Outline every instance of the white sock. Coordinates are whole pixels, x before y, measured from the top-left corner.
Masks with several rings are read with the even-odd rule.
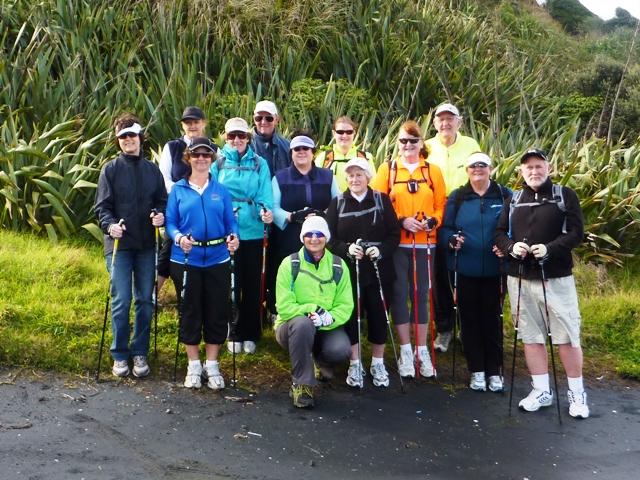
[[[189,360],[189,367],[195,367],[201,370],[202,366],[202,365],[199,359],[197,360]]]
[[[583,378],[582,376],[574,378],[568,377],[568,381],[569,389],[573,391],[574,392],[579,392],[584,390],[583,382]]]
[[[413,350],[411,344],[411,343],[407,344],[404,344],[400,346],[401,348],[401,354],[413,355]]]
[[[218,366],[219,362],[216,360],[206,360],[205,367],[207,368],[211,367]]]
[[[372,366],[375,365],[379,364],[383,364],[383,358],[373,357],[372,355],[372,363],[371,361]]]
[[[360,364],[360,360],[358,359],[354,360],[350,360],[350,366],[354,366],[354,367]]]
[[[549,373],[541,375],[532,375],[532,380],[535,388],[546,392],[550,392]]]

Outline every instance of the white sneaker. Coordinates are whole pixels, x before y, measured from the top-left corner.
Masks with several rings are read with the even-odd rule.
[[[589,414],[589,408],[587,402],[587,395],[584,390],[578,391],[568,390],[568,397],[570,405],[569,414],[573,417],[578,418],[588,418]]]
[[[217,365],[207,367],[205,363],[202,370],[202,376],[208,380],[207,385],[209,389],[216,390],[220,390],[225,388],[224,380],[221,374]]]
[[[244,341],[242,345],[243,351],[247,354],[254,354],[256,351],[256,346],[255,342],[251,341]]]
[[[429,378],[434,377],[435,373],[431,360],[430,356],[427,350],[422,350],[424,351],[419,351],[419,356],[420,374],[422,377]]]
[[[363,377],[365,373],[361,366],[360,362],[359,364],[354,365],[350,365],[347,373],[346,382],[349,386],[354,387],[363,387]],[[358,375],[358,370],[360,370],[360,375]]]
[[[536,411],[540,408],[543,407],[551,406],[553,401],[553,392],[551,391],[547,392],[542,390],[536,389],[535,386],[527,397],[519,402],[519,407],[531,412]]]
[[[473,372],[471,377],[470,388],[477,391],[486,391],[486,387],[485,372]]]
[[[399,372],[402,377],[415,377],[415,372],[414,355],[411,353],[401,353],[400,359],[398,361],[398,368]]]
[[[503,377],[496,375],[489,377],[489,390],[493,391],[494,392],[501,392],[504,390],[504,386]]]
[[[197,389],[201,388],[201,384],[202,366],[200,365],[193,366],[189,365],[188,368],[186,377],[183,385],[187,388],[192,388]]]
[[[149,374],[150,370],[147,361],[147,356],[138,355],[133,357],[133,375],[139,378],[145,377]]]
[[[388,387],[390,382],[389,381],[389,376],[383,363],[377,364],[371,364],[370,372],[373,378],[373,382],[374,386],[379,387]]]
[[[130,372],[128,364],[128,361],[124,360],[115,360],[114,363],[112,371],[113,375],[119,377],[124,377],[128,376]]]
[[[443,353],[447,352],[448,348],[453,336],[453,332],[442,332],[444,333],[439,333],[435,341],[434,346],[435,350],[437,350]]]
[[[227,340],[227,348],[230,354],[231,353],[235,353],[237,354],[241,352],[243,347],[243,342],[234,342],[229,340],[228,342]]]

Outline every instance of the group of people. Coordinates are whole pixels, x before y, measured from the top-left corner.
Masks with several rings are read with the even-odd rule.
[[[335,366],[349,361],[346,384],[362,388],[366,374],[361,357],[361,332],[364,319],[372,354],[369,371],[375,387],[389,387],[390,379],[383,360],[392,318],[400,345],[397,367],[401,377],[435,377],[434,351],[447,352],[458,324],[473,390],[503,392],[502,302],[507,284],[517,336],[524,342],[527,364],[532,374],[533,390],[519,405],[530,412],[552,404],[553,393],[549,383],[545,338],[550,334],[568,373],[570,415],[586,418],[589,412],[583,384],[580,321],[570,253],[583,239],[582,215],[575,191],[551,184],[549,160],[542,150],[531,149],[522,156],[520,169],[526,185],[515,193],[491,180],[492,162],[474,140],[458,133],[463,120],[454,104],[442,104],[434,113],[435,137],[426,141],[418,123],[409,120],[399,128],[396,157],[376,168],[371,155],[355,148],[356,124],[346,116],[334,121],[332,149],[318,154],[312,131],[296,130],[289,141],[277,134],[278,109],[270,100],[256,104],[253,129],[241,118],[231,118],[225,125],[225,145],[221,148],[206,137],[206,117],[198,107],[187,107],[181,120],[184,136],[165,145],[159,167],[142,156],[143,129],[139,118],[125,113],[114,124],[119,157],[105,165],[100,176],[94,209],[105,234],[105,252],[111,280],[114,376],[128,376],[131,356],[134,376],[146,376],[155,268],[161,284],[170,275],[177,289],[180,315],[179,341],[184,344],[189,361],[184,386],[199,389],[203,378],[216,391],[226,386],[218,364],[219,349],[225,341],[231,353],[255,353],[264,325],[273,324],[277,341],[289,351],[292,368],[291,396],[296,407],[313,406],[313,386],[332,377]],[[164,224],[167,233],[162,255],[154,266],[155,231]],[[132,278],[135,313],[133,339],[129,339],[129,309],[132,299]],[[199,360],[199,344],[205,339],[205,364]],[[430,322],[431,352],[427,342]]]

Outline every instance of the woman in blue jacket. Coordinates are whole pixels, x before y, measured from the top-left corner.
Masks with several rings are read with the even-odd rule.
[[[184,302],[180,307],[181,317],[179,339],[185,346],[189,361],[186,379],[184,383],[186,388],[201,388],[201,375],[208,381],[207,386],[215,391],[225,387],[217,360],[220,346],[226,340],[228,325],[228,299],[230,288],[229,251],[235,251],[239,246],[237,221],[234,215],[231,196],[228,190],[210,175],[209,170],[215,155],[215,144],[205,137],[194,138],[185,152],[184,161],[191,166],[191,174],[174,184],[168,200],[166,224],[167,232],[173,240],[170,271],[179,299],[182,291],[184,269],[186,268],[187,280]],[[203,337],[206,345],[206,361],[203,369],[199,359],[199,345]]]
[[[273,197],[271,186],[271,176],[267,162],[256,154],[250,147],[251,131],[246,121],[241,118],[231,118],[226,122],[225,129],[226,144],[221,152],[222,156],[210,168],[212,176],[229,190],[234,206],[237,210],[240,240],[240,248],[235,257],[235,296],[239,307],[238,318],[233,321],[227,345],[229,352],[253,354],[256,350],[256,343],[260,338],[262,330],[261,321],[261,284],[264,228],[273,221],[272,207]]]
[[[473,390],[486,391],[488,378],[490,391],[503,391],[502,364],[502,326],[500,320],[501,270],[502,255],[494,244],[495,231],[504,200],[511,194],[511,190],[490,180],[492,168],[490,157],[483,153],[478,152],[471,155],[467,162],[468,183],[451,193],[446,204],[443,224],[438,231],[438,241],[447,251],[447,264],[452,285],[454,285],[455,255],[457,250],[457,301],[462,343],[467,361],[467,366],[472,375],[470,386]]]

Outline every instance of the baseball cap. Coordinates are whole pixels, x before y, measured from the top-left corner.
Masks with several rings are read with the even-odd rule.
[[[531,148],[524,153],[520,160],[521,164],[525,162],[528,158],[536,156],[537,157],[541,158],[543,160],[548,162],[549,160],[546,153],[542,150],[541,149]]]
[[[305,146],[311,148],[315,148],[315,144],[313,140],[312,139],[308,137],[303,135],[300,135],[293,138],[290,143],[290,149],[292,150],[297,147],[300,146]]]
[[[189,149],[190,151],[194,151],[198,148],[205,148],[215,153],[217,150],[217,146],[212,141],[205,137],[197,137],[192,140],[191,146],[190,144]]]
[[[200,108],[193,106],[188,106],[183,112],[182,116],[181,121],[184,121],[190,119],[198,120],[199,119],[205,119],[205,116],[203,112]]]
[[[349,160],[345,166],[345,172],[347,172],[350,168],[354,167],[358,167],[364,171],[367,178],[372,179],[372,173],[369,164],[365,158],[357,157]]]
[[[322,232],[328,242],[330,239],[330,233],[328,225],[325,219],[320,216],[316,215],[307,218],[302,225],[300,239],[304,244],[304,236],[307,232],[311,232],[318,231]]]
[[[453,105],[449,103],[445,103],[439,106],[438,106],[436,110],[435,115],[436,116],[440,115],[442,113],[450,113],[458,117],[460,116],[458,109]]]
[[[486,165],[491,166],[492,162],[490,157],[484,153],[480,152],[477,152],[470,155],[467,161],[467,166],[469,166],[473,165],[477,163],[482,163]]]
[[[265,112],[269,113],[273,115],[278,115],[278,111],[276,106],[273,102],[269,101],[261,101],[256,104],[256,106],[254,112],[254,114],[258,114],[260,112]]]
[[[236,132],[240,132],[249,133],[250,129],[247,123],[244,119],[237,117],[228,120],[225,125],[225,133]]]
[[[139,135],[142,131],[142,128],[140,124],[136,123],[135,122],[132,126],[123,128],[116,133],[116,137],[120,138],[130,133],[137,134]]]

